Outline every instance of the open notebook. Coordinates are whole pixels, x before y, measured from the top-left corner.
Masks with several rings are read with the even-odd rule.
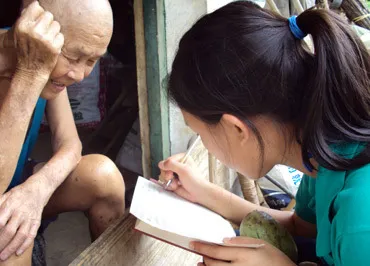
[[[197,241],[206,242],[214,244],[223,245],[223,239],[227,237],[236,237],[235,232],[229,222],[219,215],[201,206],[185,200],[173,193],[165,190],[159,185],[140,176],[137,182],[130,210],[130,213],[138,218],[135,229],[145,234],[174,245],[191,251],[189,244],[192,241]],[[253,248],[257,248],[261,245],[248,245],[245,247]]]

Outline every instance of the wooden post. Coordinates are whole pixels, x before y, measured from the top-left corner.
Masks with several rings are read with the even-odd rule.
[[[143,0],[134,0],[135,36],[136,45],[137,79],[138,97],[139,109],[141,145],[142,151],[142,162],[143,174],[146,178],[151,176],[151,159],[150,148],[149,125],[148,98],[147,86],[146,81],[146,71],[145,42],[144,23],[143,4]]]
[[[158,162],[164,158],[167,158],[170,154],[168,103],[164,87],[164,83],[167,76],[167,55],[166,50],[165,19],[164,0],[139,0],[134,1],[135,9],[135,25],[138,84],[139,109],[141,132],[141,136],[143,155],[143,168],[144,176],[149,177],[154,177],[159,174],[159,170],[157,166]]]

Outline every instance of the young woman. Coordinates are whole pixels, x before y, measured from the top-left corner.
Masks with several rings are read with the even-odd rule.
[[[318,10],[308,10],[298,16],[287,19],[248,2],[242,1],[232,3],[200,19],[182,38],[173,66],[169,82],[169,96],[178,104],[189,127],[199,134],[208,150],[228,166],[253,179],[261,178],[276,164],[288,165],[305,173],[297,195],[297,205],[294,213],[269,209],[254,205],[201,179],[193,168],[179,163],[180,154],[159,163],[163,175],[169,180],[176,171],[180,180],[169,187],[181,196],[215,211],[238,224],[245,215],[256,209],[269,213],[295,236],[316,238],[316,255],[326,265],[369,265],[367,257],[370,250],[370,142],[370,71],[369,56],[363,44],[342,18],[330,11]],[[196,250],[205,255],[204,265],[295,265],[283,253],[268,244],[258,250],[234,247],[217,247],[194,242]],[[246,243],[259,243],[259,240],[238,237],[224,241],[236,245]],[[315,53],[310,52],[302,40],[308,33],[312,36]]]

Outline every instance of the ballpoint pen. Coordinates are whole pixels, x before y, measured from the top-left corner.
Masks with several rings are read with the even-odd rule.
[[[187,160],[193,150],[197,144],[200,140],[201,139],[200,136],[198,136],[189,148],[184,156],[180,161],[180,163],[186,163]],[[175,178],[178,178],[178,176],[175,172],[174,175],[174,177],[167,182],[165,186],[165,189],[167,189],[171,184]]]

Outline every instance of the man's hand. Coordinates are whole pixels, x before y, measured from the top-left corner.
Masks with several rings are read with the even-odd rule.
[[[45,79],[48,80],[50,74],[54,68],[64,43],[64,39],[63,35],[60,31],[61,28],[59,23],[55,21],[53,16],[50,12],[46,12],[39,4],[37,0],[23,11],[21,16],[18,20],[13,29],[9,31],[9,34],[15,34],[12,36],[8,35],[7,44],[12,44],[12,39],[17,50],[17,56],[18,60],[17,69],[26,75],[26,77],[36,75]]]
[[[224,243],[231,246],[231,247],[218,246],[201,243],[194,243],[194,250],[205,256],[203,263],[199,263],[198,266],[226,266],[230,265],[241,266],[263,266],[267,265],[284,266],[291,266],[295,265],[288,257],[279,250],[267,243],[259,239],[248,238],[244,237],[236,237],[231,239],[225,239]],[[243,245],[248,245],[251,244],[263,244],[262,247],[256,249],[243,247]]]
[[[43,210],[49,198],[43,196],[42,187],[36,182],[26,182],[14,188],[0,197],[0,259],[3,261],[7,259],[13,254],[20,255],[32,244],[37,234],[38,229],[40,225]]]

